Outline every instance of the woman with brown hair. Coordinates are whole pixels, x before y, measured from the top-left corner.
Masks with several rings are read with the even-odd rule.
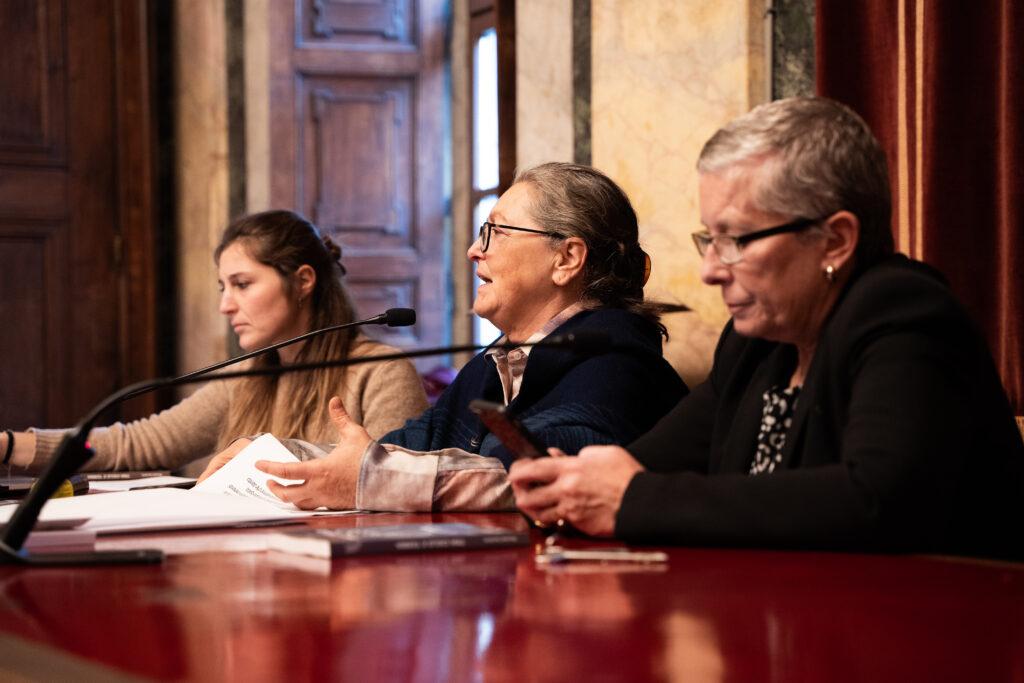
[[[210,383],[173,407],[145,419],[93,430],[88,438],[97,455],[85,466],[90,470],[122,470],[173,469],[222,450],[235,436],[265,432],[316,440],[334,440],[337,435],[326,411],[309,410],[309,406],[324,406],[333,395],[343,396],[353,416],[370,434],[383,435],[419,413],[428,405],[418,375],[409,361],[395,360],[275,376],[265,376]],[[307,220],[289,211],[269,211],[239,218],[228,226],[214,254],[221,293],[220,312],[227,317],[243,350],[249,351],[354,318],[353,304],[342,282],[341,249]],[[377,355],[397,351],[349,329],[322,335],[263,355],[249,362],[249,367]],[[31,429],[27,432],[0,434],[0,452],[6,452],[11,439],[9,464],[37,471],[46,465],[64,434],[64,430]]]

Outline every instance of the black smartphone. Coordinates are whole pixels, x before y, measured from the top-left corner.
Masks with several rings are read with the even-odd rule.
[[[516,458],[535,458],[544,457],[548,455],[546,446],[535,436],[528,431],[516,418],[509,414],[505,405],[477,399],[469,403],[470,410],[477,414],[490,431],[509,449]]]

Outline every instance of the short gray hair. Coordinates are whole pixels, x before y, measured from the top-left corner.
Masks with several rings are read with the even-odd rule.
[[[864,269],[894,251],[891,227],[891,199],[886,155],[864,120],[847,107],[833,100],[817,97],[796,97],[774,101],[757,107],[718,130],[703,147],[697,165],[698,173],[716,173],[737,165],[763,158],[766,170],[755,199],[759,208],[768,212],[815,219],[846,209],[858,217],[861,227],[855,257],[857,269]]]

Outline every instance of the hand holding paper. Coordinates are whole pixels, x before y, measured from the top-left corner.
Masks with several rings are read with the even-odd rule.
[[[255,466],[256,461],[278,463],[301,464],[298,459],[270,434],[264,434],[243,449],[222,467],[194,487],[193,491],[199,493],[230,495],[256,499],[289,509],[297,507],[274,495],[267,487],[268,479],[280,485],[301,484],[301,480],[286,479],[259,471]]]
[[[355,508],[356,488],[363,455],[371,440],[369,434],[349,417],[340,398],[332,397],[329,406],[331,418],[338,430],[339,442],[333,451],[322,459],[288,464],[280,460],[271,462],[266,459],[255,464],[257,469],[273,477],[267,486],[272,493],[282,500],[292,503],[300,509],[309,510],[325,507],[336,510],[349,510]],[[280,483],[283,478],[301,480]]]

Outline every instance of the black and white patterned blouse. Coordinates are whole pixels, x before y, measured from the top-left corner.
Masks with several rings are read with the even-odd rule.
[[[778,384],[764,392],[762,419],[757,441],[757,449],[748,474],[755,475],[773,472],[777,464],[781,463],[787,433],[792,423],[792,419],[799,396],[800,386],[795,386],[783,389]]]

